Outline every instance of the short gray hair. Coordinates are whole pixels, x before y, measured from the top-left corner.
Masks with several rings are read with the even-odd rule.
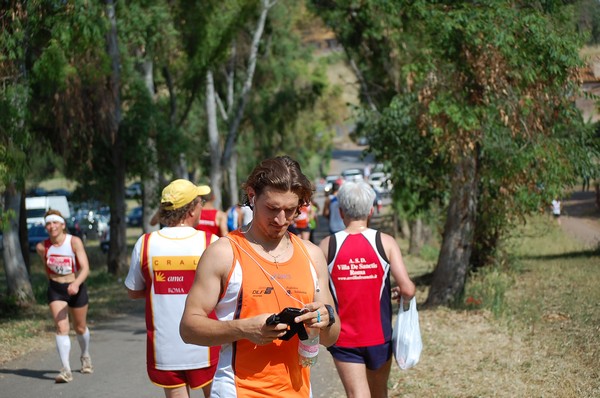
[[[338,198],[340,208],[343,212],[345,217],[347,217],[351,220],[360,220],[368,218],[372,209],[376,194],[372,187],[364,181],[352,182],[347,180],[341,187],[337,196]]]

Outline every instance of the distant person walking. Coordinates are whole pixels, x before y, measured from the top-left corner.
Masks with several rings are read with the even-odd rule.
[[[333,234],[342,230],[345,228],[344,223],[339,211],[339,204],[337,194],[340,188],[340,184],[337,182],[333,182],[332,185],[331,194],[326,198],[323,209],[323,216],[327,218],[329,222],[329,232]]]
[[[199,223],[195,228],[221,237],[227,235],[228,231],[227,220],[227,214],[214,206],[214,201],[215,199],[214,194],[210,193],[210,194],[202,196],[203,203]]]
[[[390,372],[392,359],[392,309],[391,300],[393,296],[402,297],[408,301],[415,295],[415,286],[409,277],[403,261],[401,251],[393,237],[368,227],[368,220],[373,215],[374,190],[364,181],[346,182],[339,191],[338,198],[345,226],[344,230],[326,238],[321,242],[320,247],[327,259],[330,281],[341,324],[341,330],[337,342],[329,348],[348,397],[365,397],[382,398],[387,397],[387,384]],[[390,272],[398,286],[391,288]]]
[[[310,203],[304,206],[300,206],[298,210],[298,214],[295,219],[293,225],[295,229],[294,233],[303,239],[309,240],[310,236],[310,228],[309,224],[310,218]]]
[[[551,204],[553,217],[556,219],[558,225],[561,225],[561,221],[560,219],[562,207],[562,202],[558,199],[554,199]]]
[[[172,182],[163,189],[159,211],[160,222],[167,226],[160,230],[145,234],[138,239],[133,250],[129,272],[125,281],[129,297],[135,299],[146,298],[147,358],[147,372],[152,383],[163,388],[167,398],[189,398],[189,389],[202,389],[205,397],[210,396],[211,384],[216,368],[219,347],[208,347],[185,344],[179,335],[179,326],[188,292],[193,282],[199,258],[210,243],[217,240],[216,235],[194,229],[199,221],[202,208],[201,196],[210,193],[210,188],[206,186],[197,186],[186,180],[180,179]]]
[[[83,243],[80,238],[66,233],[66,223],[61,213],[56,210],[49,210],[46,214],[44,219],[49,238],[36,245],[36,251],[43,261],[49,281],[47,292],[47,298],[56,328],[56,346],[62,365],[61,371],[55,378],[55,383],[67,383],[73,380],[69,359],[71,347],[69,332],[70,328],[69,313],[73,319],[73,324],[81,351],[81,374],[91,374],[93,370],[89,349],[90,339],[90,333],[87,324],[88,298],[87,288],[84,282],[89,274],[89,264]]]

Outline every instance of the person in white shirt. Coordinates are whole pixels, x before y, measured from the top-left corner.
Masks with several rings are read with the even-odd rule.
[[[139,238],[133,250],[129,272],[125,282],[130,298],[146,300],[147,354],[147,371],[151,381],[164,389],[166,398],[189,398],[189,389],[202,389],[205,397],[210,396],[211,386],[217,364],[219,347],[210,347],[185,344],[179,333],[179,326],[188,292],[193,282],[199,259],[208,245],[218,239],[217,235],[195,229],[198,223],[202,209],[202,196],[211,192],[209,186],[197,186],[187,180],[179,179],[170,183],[162,192],[159,214],[160,223],[167,226],[160,230],[145,234]]]

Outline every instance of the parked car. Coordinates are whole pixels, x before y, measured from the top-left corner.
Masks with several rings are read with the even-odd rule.
[[[329,194],[331,191],[333,183],[341,178],[339,175],[327,175],[325,179],[325,183],[324,190],[325,194]]]
[[[373,172],[369,177],[369,182],[371,186],[383,196],[390,195],[393,185],[390,180],[391,176],[387,173],[381,172]]]
[[[142,221],[143,209],[141,206],[133,208],[127,215],[126,218],[126,224],[131,227],[138,227],[142,225]]]
[[[58,188],[60,189],[56,189],[48,191],[47,191],[46,195],[49,196],[64,196],[68,198],[66,199],[70,198],[71,194],[72,193],[68,190],[63,188]]]
[[[127,186],[125,190],[125,194],[127,198],[140,198],[142,195],[142,187],[141,182],[135,182]]]
[[[28,235],[28,246],[30,252],[36,252],[36,245],[40,242],[45,240],[49,238],[49,236],[44,225],[42,224],[33,224],[28,227],[27,231]]]
[[[342,178],[346,181],[359,181],[363,179],[363,173],[361,169],[355,168],[345,169],[341,174]]]
[[[46,196],[47,196],[47,192],[44,188],[40,187],[33,187],[26,192],[26,197]]]

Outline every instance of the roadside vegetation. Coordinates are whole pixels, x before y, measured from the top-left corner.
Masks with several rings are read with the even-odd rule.
[[[390,397],[541,397],[545,396],[568,397],[595,397],[600,395],[600,295],[599,248],[587,248],[569,237],[549,218],[539,216],[531,219],[514,233],[506,248],[510,256],[505,262],[472,277],[467,284],[464,299],[458,308],[439,307],[420,311],[420,324],[424,347],[420,363],[413,369],[402,371],[394,365],[389,381]],[[427,270],[428,266],[416,258],[406,257],[406,262],[413,276]],[[420,287],[417,297],[420,304],[425,300],[428,288]],[[414,270],[415,264],[423,269]]]
[[[420,363],[413,369],[402,371],[394,365],[389,381],[390,397],[507,397],[526,396],[591,397],[600,395],[600,273],[598,269],[599,248],[585,248],[567,236],[548,217],[535,217],[517,231],[507,243],[508,259],[469,279],[463,300],[454,308],[440,307],[419,311],[424,348]],[[17,311],[6,303],[0,312],[0,364],[40,349],[51,349],[53,345],[53,326],[45,302],[46,280],[40,260],[32,257],[32,278],[37,303],[24,311]],[[128,299],[121,280],[107,272],[104,255],[93,241],[86,247],[93,267],[89,280],[90,304],[89,318],[93,334],[94,323],[126,315],[131,311],[141,311],[144,303]],[[437,258],[437,247],[425,247],[419,257],[406,256],[405,260],[412,278],[432,272]],[[418,302],[424,303],[429,287],[420,286],[417,296]],[[136,230],[132,228],[127,245],[133,245]],[[403,240],[399,242],[406,253],[408,242]],[[4,274],[0,274],[0,283],[5,283]]]

